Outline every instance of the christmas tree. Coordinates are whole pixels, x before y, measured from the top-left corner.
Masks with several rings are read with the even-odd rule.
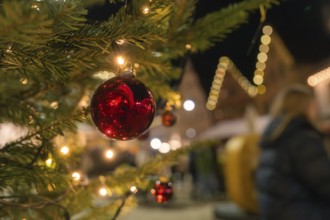
[[[105,174],[99,178],[91,178],[87,181],[84,174],[77,171],[81,165],[80,159],[84,149],[76,146],[78,141],[75,135],[77,123],[91,123],[90,114],[90,100],[97,86],[107,79],[128,69],[135,74],[137,79],[145,84],[151,91],[155,101],[164,100],[171,103],[177,98],[177,92],[172,85],[180,79],[181,68],[175,64],[187,54],[205,50],[212,46],[248,20],[249,13],[262,7],[267,8],[278,1],[274,0],[246,0],[215,11],[199,19],[194,19],[196,0],[137,0],[133,1],[109,0],[118,9],[102,22],[88,19],[88,5],[95,4],[100,1],[58,0],[0,0],[0,69],[1,73],[0,98],[0,113],[1,129],[10,128],[9,133],[1,137],[0,156],[0,218],[5,219],[116,219],[124,205],[133,202],[133,195],[137,188],[144,189],[149,185],[149,175],[157,173],[163,167],[174,162],[177,155],[185,152],[188,148],[155,158],[141,167],[120,167],[109,174]],[[61,136],[74,143],[68,147],[58,146]],[[100,205],[97,201],[96,191],[102,186],[100,193],[107,197]]]

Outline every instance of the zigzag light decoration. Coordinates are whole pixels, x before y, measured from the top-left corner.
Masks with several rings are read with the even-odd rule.
[[[247,94],[251,97],[264,94],[266,92],[266,88],[263,84],[264,80],[264,71],[266,68],[266,62],[268,58],[267,54],[269,51],[269,45],[271,41],[271,35],[273,31],[272,26],[266,25],[268,26],[264,26],[262,30],[263,34],[260,39],[259,52],[257,56],[256,68],[254,72],[253,84],[248,80],[236,66],[232,60],[228,57],[224,56],[220,57],[219,61],[212,84],[206,105],[207,110],[213,110],[216,108],[222,85],[226,72],[229,72]]]

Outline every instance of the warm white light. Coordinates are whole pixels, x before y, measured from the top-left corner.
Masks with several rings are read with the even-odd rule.
[[[255,75],[253,79],[253,82],[257,85],[258,85],[262,84],[264,80],[263,76],[259,75]]]
[[[63,146],[60,150],[61,153],[65,155],[67,155],[69,152],[69,148],[67,146]]]
[[[125,64],[125,58],[121,56],[117,56],[116,58],[117,64],[121,66]]]
[[[123,39],[118,39],[120,40],[116,40],[116,44],[121,45],[123,45],[126,41]]]
[[[150,8],[146,6],[142,8],[142,13],[144,14],[148,14],[150,12]]]
[[[186,100],[183,104],[183,106],[186,111],[190,111],[194,110],[195,106],[195,103],[191,100]]]
[[[256,68],[261,71],[265,70],[266,66],[267,65],[263,62],[259,62],[259,60],[256,64]]]
[[[102,186],[99,190],[99,192],[100,196],[104,197],[108,195],[108,191],[107,188],[103,187]]]
[[[81,176],[79,172],[73,172],[72,175],[73,180],[75,181],[79,181],[81,178]]]
[[[186,136],[190,138],[194,138],[196,135],[196,130],[193,128],[188,128],[186,131]]]
[[[114,154],[113,150],[109,149],[105,152],[105,156],[108,160],[109,159],[113,158]]]
[[[156,149],[156,150],[160,148],[161,144],[161,140],[157,138],[153,138],[150,142],[151,148]]]
[[[181,148],[181,141],[180,140],[172,139],[169,141],[171,151],[172,150],[176,150],[180,148]]]
[[[138,190],[136,186],[132,186],[130,189],[130,190],[132,193],[136,193]]]
[[[270,44],[271,40],[271,37],[267,35],[263,35],[261,38],[261,43],[265,45],[266,45]]]
[[[51,167],[53,162],[52,158],[48,158],[45,162],[47,167]]]
[[[169,144],[167,143],[162,143],[159,149],[159,152],[165,154],[169,152],[170,150],[171,149]]]
[[[56,109],[58,108],[59,104],[59,102],[55,101],[51,103],[50,106],[51,108]]]
[[[266,62],[268,58],[267,54],[262,52],[258,54],[257,57],[258,61],[261,62]]]
[[[189,50],[192,48],[192,45],[188,44],[186,44],[185,47],[188,51]]]
[[[215,109],[216,107],[217,106],[208,102],[206,105],[206,108],[211,111]]]
[[[266,93],[266,87],[264,85],[260,85],[256,88],[258,89],[258,94],[260,94],[261,95]]]
[[[264,26],[262,31],[263,33],[263,34],[267,35],[271,35],[273,31],[273,28],[271,26],[267,25],[265,26]]]
[[[257,87],[253,86],[251,86],[250,88],[249,86],[248,93],[251,97],[252,97],[256,96],[258,93],[258,91]]]
[[[269,46],[267,45],[261,44],[259,47],[259,51],[261,52],[268,53],[269,51]]]
[[[26,85],[28,83],[28,79],[24,77],[20,79],[21,84]]]
[[[330,79],[330,67],[327,68],[317,73],[312,75],[309,77],[308,77],[307,81],[310,86],[315,86],[320,83],[324,82],[326,80]]]

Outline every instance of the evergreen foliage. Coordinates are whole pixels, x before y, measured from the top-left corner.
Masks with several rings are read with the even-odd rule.
[[[120,54],[128,59],[128,65],[134,67],[137,77],[149,87],[157,99],[171,99],[172,89],[170,85],[171,80],[180,78],[181,69],[173,64],[173,60],[182,58],[186,53],[206,50],[212,46],[248,20],[249,13],[263,5],[268,7],[278,0],[246,0],[211,13],[197,20],[193,19],[196,0],[135,0],[126,5],[124,1],[117,0],[110,3],[124,5],[106,21],[90,21],[86,19],[87,11],[86,6],[101,1],[59,0],[0,0],[0,123],[10,122],[29,130],[19,139],[0,147],[0,219],[7,219],[67,219],[103,219],[116,218],[115,213],[123,200],[128,204],[132,202],[129,188],[133,185],[145,190],[148,185],[148,176],[157,173],[166,165],[174,163],[177,156],[186,152],[186,148],[155,159],[139,168],[121,167],[111,174],[105,174],[104,179],[115,195],[98,206],[94,191],[100,181],[92,178],[88,184],[77,184],[72,180],[71,172],[79,167],[80,151],[71,154],[71,159],[63,159],[59,153],[54,138],[60,135],[67,135],[69,130],[74,132],[77,121],[88,123],[88,107],[83,104],[85,99],[90,97],[96,87],[103,81],[94,75],[101,70],[116,73],[122,69],[115,62],[115,58]],[[145,14],[141,8],[148,6],[151,10]],[[191,49],[186,48],[187,44],[191,45]]]

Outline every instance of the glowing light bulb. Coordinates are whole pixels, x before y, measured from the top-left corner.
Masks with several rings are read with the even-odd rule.
[[[113,158],[114,154],[113,150],[110,149],[105,152],[105,156],[108,160],[109,159]]]
[[[188,51],[189,50],[192,48],[192,45],[188,44],[186,44],[185,47]]]
[[[51,167],[53,163],[53,159],[52,158],[48,158],[45,162],[45,163],[47,167]]]
[[[142,13],[144,14],[148,14],[150,12],[150,8],[146,6],[142,8]]]
[[[108,195],[108,191],[106,187],[101,187],[99,190],[99,195],[103,197],[107,196]]]
[[[263,35],[261,38],[261,43],[265,45],[266,45],[270,44],[271,40],[271,37],[267,35]]]
[[[63,146],[60,150],[60,151],[63,155],[67,155],[69,152],[69,148],[67,146]]]
[[[194,110],[195,106],[195,103],[191,100],[186,100],[183,104],[183,106],[186,111],[190,111]]]
[[[81,178],[81,176],[79,172],[73,172],[72,175],[73,180],[75,181],[79,181]]]
[[[267,25],[263,27],[262,32],[266,35],[271,35],[273,31],[273,28],[271,26]]]
[[[121,66],[125,64],[126,61],[124,57],[122,56],[117,56],[116,58],[117,64]]]
[[[132,186],[131,188],[130,186],[130,190],[132,193],[136,193],[138,190],[136,186]]]
[[[159,152],[165,154],[169,152],[171,148],[169,144],[167,143],[161,143],[161,145],[159,149]]]
[[[155,149],[156,150],[160,148],[161,144],[161,140],[157,138],[153,138],[150,142],[151,148]]]

